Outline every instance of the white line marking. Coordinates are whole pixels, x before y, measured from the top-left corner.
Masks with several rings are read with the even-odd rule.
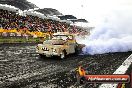
[[[132,53],[122,64],[113,74],[125,74],[127,70],[132,63]],[[117,88],[118,84],[119,83],[113,83],[111,84],[103,84],[98,87],[100,88]]]
[[[0,62],[6,62],[10,60],[8,60],[4,59],[6,60],[0,60]]]

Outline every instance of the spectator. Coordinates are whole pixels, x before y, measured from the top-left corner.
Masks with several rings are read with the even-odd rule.
[[[55,32],[64,32],[68,31],[68,32],[70,31],[72,33],[80,31],[80,30],[75,29],[73,26],[71,26],[68,24],[64,22],[61,22],[50,19],[43,19],[36,16],[29,15],[23,16],[20,15],[15,13],[16,12],[12,12],[7,10],[0,9],[0,28],[11,30],[12,29],[23,30],[27,30],[31,32],[34,31],[43,32],[47,32],[51,31],[52,33]],[[72,30],[69,30],[70,29]]]

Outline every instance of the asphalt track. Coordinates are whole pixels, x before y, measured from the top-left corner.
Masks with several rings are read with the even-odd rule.
[[[44,57],[42,58],[35,52],[35,48],[36,44],[31,44],[33,45],[28,44],[24,44],[10,45],[6,44],[8,45],[1,45],[0,48],[0,88],[82,88],[97,88],[99,84],[87,84],[82,86],[78,85],[77,85],[75,76],[74,71],[80,62],[86,67],[89,74],[112,74],[123,62],[132,52],[112,53],[105,54],[99,55],[71,55],[66,58],[68,59],[61,60],[57,57],[48,58]]]

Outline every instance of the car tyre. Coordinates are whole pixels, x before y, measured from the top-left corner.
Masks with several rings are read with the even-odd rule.
[[[45,56],[41,54],[40,55],[39,53],[39,57],[42,58]]]

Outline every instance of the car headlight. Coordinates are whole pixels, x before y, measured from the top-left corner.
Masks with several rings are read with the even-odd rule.
[[[44,51],[48,51],[50,50],[46,47],[42,47],[42,50]]]
[[[53,52],[56,52],[56,49],[52,49]]]

